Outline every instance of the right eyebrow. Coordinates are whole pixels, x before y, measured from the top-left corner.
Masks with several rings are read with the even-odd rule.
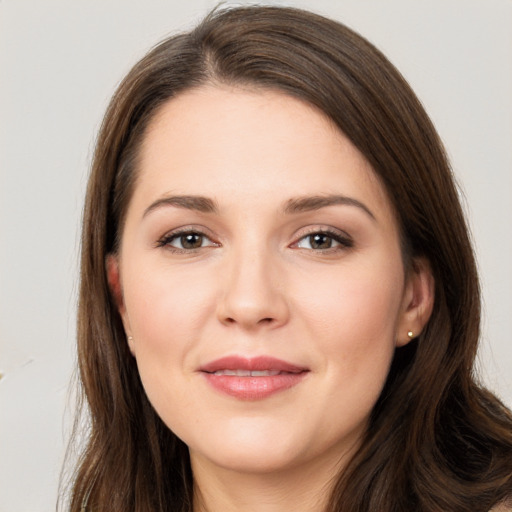
[[[169,206],[185,209],[195,210],[204,213],[218,213],[218,208],[215,202],[211,199],[204,196],[182,195],[172,195],[170,196],[165,196],[155,201],[144,211],[143,218],[147,216],[151,212],[159,208]]]

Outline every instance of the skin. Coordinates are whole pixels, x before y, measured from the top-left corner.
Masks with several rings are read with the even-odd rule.
[[[108,276],[147,395],[161,418],[189,447],[196,488],[195,510],[321,510],[331,480],[358,447],[371,411],[383,387],[396,346],[409,342],[408,331],[419,334],[432,310],[433,282],[426,262],[417,260],[411,269],[403,269],[397,221],[385,191],[367,161],[352,144],[321,112],[302,102],[278,92],[208,86],[188,91],[164,105],[150,124],[141,149],[137,183],[127,211],[119,253],[107,259]],[[243,400],[215,390],[198,370],[205,363],[230,355],[275,357],[309,370],[299,384],[261,400]],[[290,207],[297,198],[336,196],[350,200],[313,209]],[[215,202],[216,211],[203,211],[205,203],[168,199],[177,196],[200,196]],[[196,249],[186,249],[176,230],[195,231]],[[323,245],[315,245],[314,233],[320,234]]]

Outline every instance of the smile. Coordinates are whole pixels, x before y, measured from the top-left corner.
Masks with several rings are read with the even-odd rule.
[[[242,400],[261,400],[298,385],[308,373],[309,369],[270,357],[245,358],[238,356],[229,356],[210,362],[199,369],[207,381],[217,392]]]
[[[212,373],[215,375],[223,375],[243,377],[259,377],[274,376],[284,373],[278,370],[253,370],[255,371],[241,369],[235,370],[231,370],[225,369],[227,370],[219,370]]]

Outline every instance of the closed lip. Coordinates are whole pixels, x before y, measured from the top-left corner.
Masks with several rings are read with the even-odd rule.
[[[237,371],[236,370],[253,372],[264,371],[274,371],[286,373],[296,374],[309,371],[307,367],[299,366],[283,360],[268,356],[246,357],[235,355],[230,355],[210,362],[200,367],[200,371],[213,374],[213,373],[226,370]]]
[[[218,359],[201,366],[200,371],[211,387],[222,394],[244,401],[251,401],[262,400],[291,388],[300,383],[309,372],[308,368],[275,358],[266,356],[248,358],[234,355]]]

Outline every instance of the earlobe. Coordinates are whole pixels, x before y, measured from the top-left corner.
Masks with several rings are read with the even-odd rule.
[[[403,346],[413,339],[419,336],[429,320],[433,309],[435,293],[435,283],[429,262],[424,258],[415,258],[407,277],[402,306],[402,312],[397,331],[397,346]]]

